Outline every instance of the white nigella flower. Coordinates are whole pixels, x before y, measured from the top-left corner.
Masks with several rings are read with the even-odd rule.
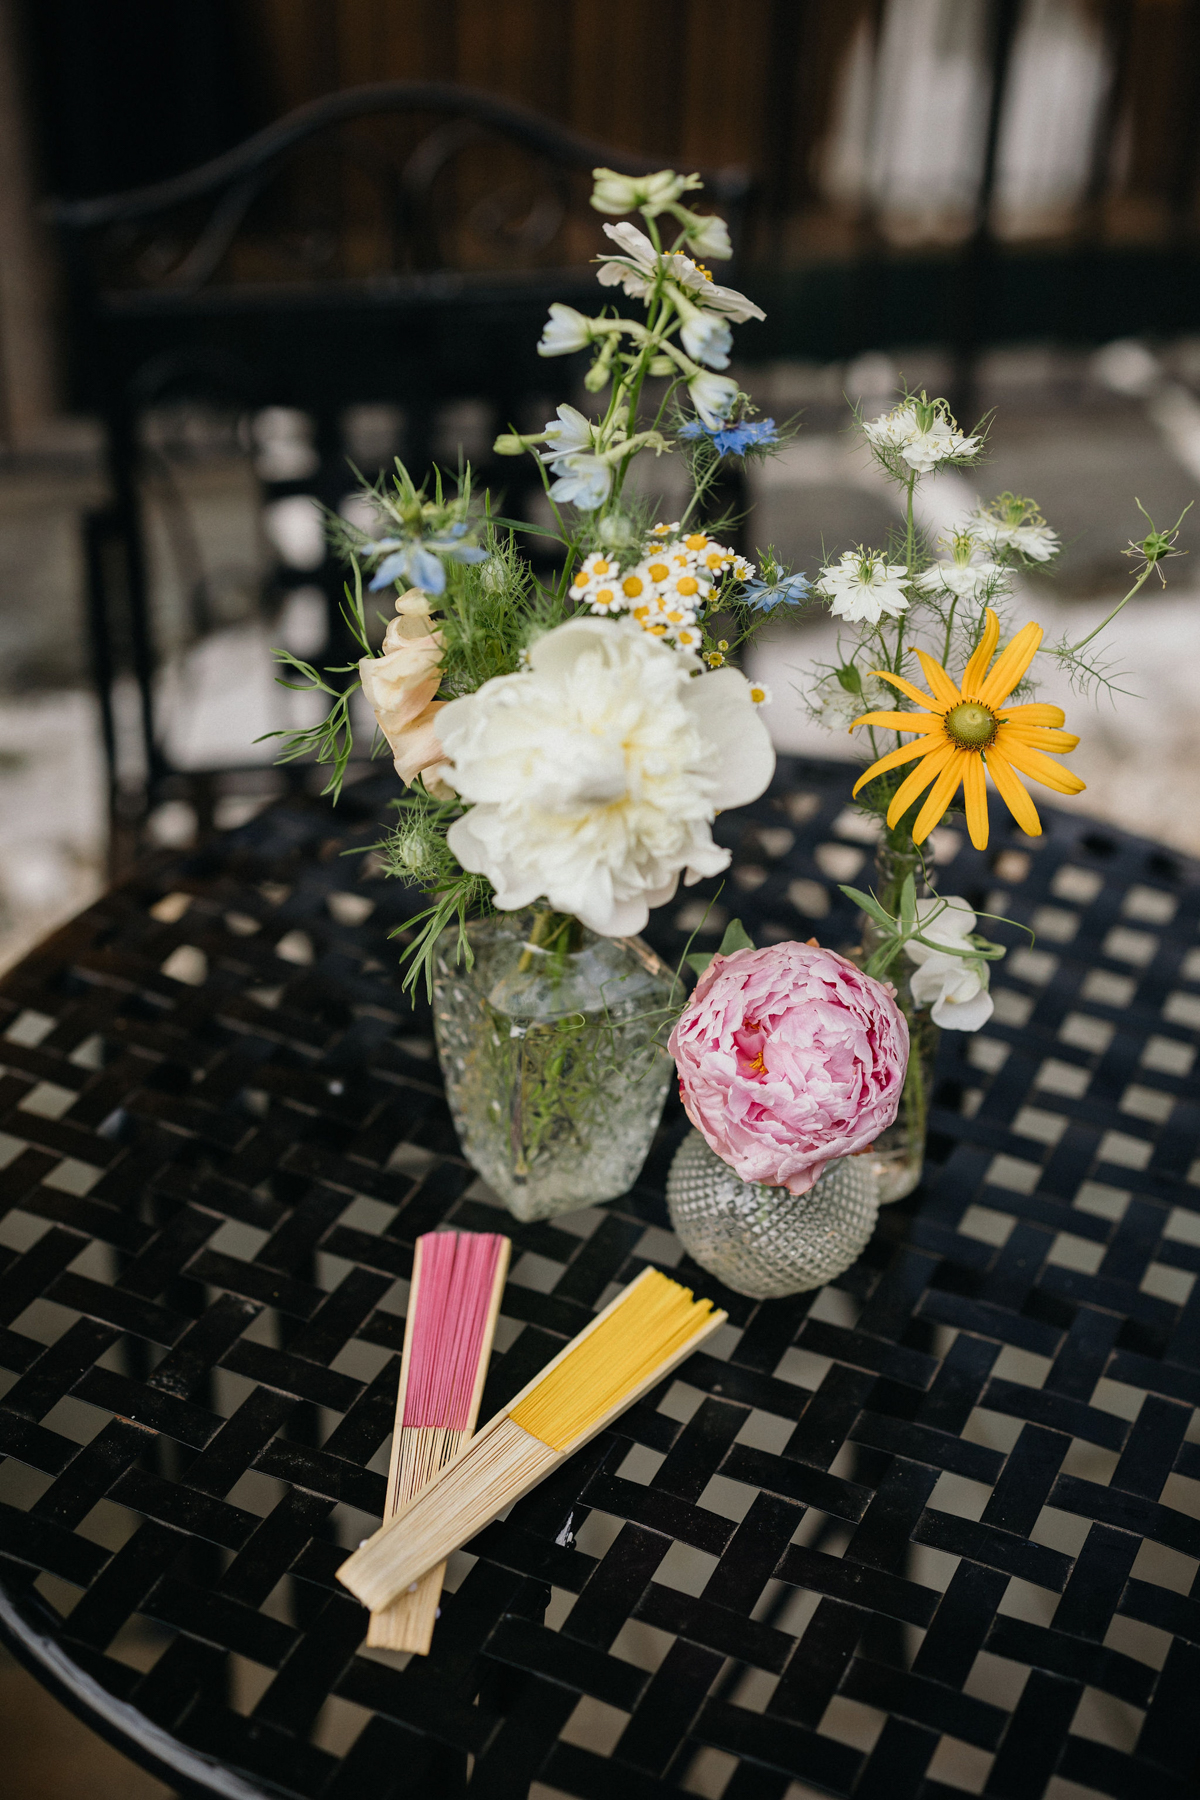
[[[592,321],[575,309],[563,303],[555,302],[550,305],[548,319],[543,329],[542,337],[537,346],[539,356],[548,357],[568,354],[585,348],[592,340]]]
[[[1005,493],[988,507],[979,506],[970,516],[968,527],[985,547],[995,553],[1014,551],[1030,561],[1047,562],[1058,553],[1060,546],[1059,536],[1044,520],[1033,501]]]
[[[613,214],[620,214],[641,210],[652,216],[679,200],[683,193],[703,185],[698,175],[683,176],[668,168],[648,175],[628,176],[606,168],[595,168],[593,172],[595,187],[589,203],[598,211]]]
[[[908,600],[904,591],[907,579],[905,566],[888,564],[880,553],[861,550],[844,552],[837,564],[823,567],[816,585],[817,591],[829,599],[831,613],[850,622],[877,624],[882,616],[898,617],[907,609]]]
[[[926,593],[944,592],[963,599],[974,600],[988,597],[1005,573],[1003,566],[991,560],[975,561],[978,545],[976,537],[969,528],[956,532],[951,540],[952,558],[940,560],[917,577],[915,585]]]
[[[746,679],[734,669],[693,677],[695,662],[631,622],[581,618],[559,626],[533,644],[528,671],[491,680],[440,710],[439,737],[454,766],[454,785],[471,810],[451,825],[446,842],[465,869],[487,875],[502,911],[524,907],[541,896],[606,936],[632,935],[646,926],[649,908],[671,900],[681,875],[689,883],[726,868],[731,854],[713,843],[710,827],[717,812],[759,797],[775,769],[770,738],[753,705]]]
[[[573,503],[580,511],[593,511],[602,505],[611,490],[613,475],[610,465],[601,456],[577,451],[558,458],[550,466],[557,478],[548,490],[552,498],[563,503]]]
[[[912,997],[918,1006],[930,1006],[933,1023],[948,1029],[975,1031],[988,1021],[995,1008],[989,992],[989,962],[983,958],[943,952],[912,941],[905,946],[907,956],[917,966],[911,978]],[[976,916],[961,896],[948,896],[918,901],[917,914],[923,935],[932,943],[965,949],[976,922]]]
[[[848,731],[856,719],[868,711],[894,709],[897,697],[892,690],[874,676],[859,671],[860,688],[856,690],[845,688],[835,672],[818,683],[813,693],[813,704],[822,725],[830,731]]]
[[[962,434],[944,408],[944,403],[917,401],[909,401],[872,421],[864,422],[863,431],[875,449],[895,452],[916,473],[928,473],[942,461],[967,458],[978,449],[983,440]]]
[[[691,399],[701,420],[709,429],[716,430],[728,419],[736,403],[739,389],[736,381],[728,377],[698,371],[688,381],[688,388]]]

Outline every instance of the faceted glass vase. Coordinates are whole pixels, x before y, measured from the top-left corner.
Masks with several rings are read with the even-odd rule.
[[[674,1067],[664,1047],[671,1023],[672,974],[642,940],[602,938],[565,915],[530,909],[471,922],[466,929],[475,960],[470,970],[457,957],[457,927],[444,932],[435,951],[434,1029],[450,1108],[465,1157],[519,1220],[527,1222],[608,1200],[626,1192],[640,1172],[659,1120]]]
[[[699,1132],[692,1130],[676,1152],[667,1181],[667,1200],[673,1228],[694,1260],[736,1292],[758,1299],[776,1298],[822,1286],[849,1268],[869,1242],[876,1224],[878,1204],[868,1156],[842,1158],[830,1163],[809,1192],[797,1196],[782,1187],[746,1182],[712,1150]]]

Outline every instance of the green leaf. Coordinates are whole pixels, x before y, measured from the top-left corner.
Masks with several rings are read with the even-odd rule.
[[[717,953],[725,957],[739,950],[755,948],[753,940],[745,930],[739,919],[732,919],[727,926]]]
[[[689,954],[684,959],[688,966],[699,976],[703,975],[713,960],[713,953],[698,952]]]
[[[899,915],[902,926],[910,932],[915,923],[917,912],[914,874],[910,873],[905,879],[900,896]]]
[[[839,884],[839,889],[843,894],[884,928],[895,931],[895,921],[873,896],[851,886]]]

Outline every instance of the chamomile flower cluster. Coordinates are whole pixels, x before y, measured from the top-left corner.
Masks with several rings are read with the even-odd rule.
[[[611,552],[595,551],[583,560],[569,590],[569,598],[599,616],[629,615],[643,630],[682,651],[699,654],[703,644],[702,618],[728,582],[745,582],[754,578],[754,565],[701,530],[678,537],[679,523],[656,526],[638,557],[623,568]]]

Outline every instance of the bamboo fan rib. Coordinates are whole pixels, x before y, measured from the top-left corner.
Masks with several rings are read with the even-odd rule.
[[[384,1520],[390,1520],[446,1468],[469,1438],[477,1417],[509,1256],[509,1240],[495,1235],[440,1232],[416,1240]],[[428,1654],[442,1590],[444,1563],[429,1568],[382,1609],[371,1612],[367,1646]]]
[[[655,1269],[647,1269],[402,1509],[339,1569],[339,1578],[365,1605],[382,1610],[543,1478],[568,1455],[649,1391],[727,1318]]]

